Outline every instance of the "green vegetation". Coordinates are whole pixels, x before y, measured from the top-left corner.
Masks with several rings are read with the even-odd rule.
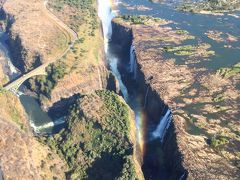
[[[108,91],[97,91],[96,93],[79,98],[70,110],[67,120],[67,128],[63,130],[59,133],[45,140],[45,142],[63,158],[65,159],[69,167],[69,170],[67,174],[67,178],[74,179],[137,179],[133,161],[133,145],[130,140],[130,118],[129,109],[125,103],[115,93]]]
[[[178,9],[183,11],[194,12],[194,13],[202,11],[219,12],[232,11],[240,8],[240,3],[239,1],[225,0],[204,0],[202,1],[201,1],[193,3],[183,3]]]
[[[95,29],[97,29],[98,25],[97,18],[97,14],[96,9],[95,9],[93,4],[96,2],[92,0],[49,0],[49,6],[56,11],[59,12],[63,13],[66,17],[65,21],[71,28],[77,32],[78,32],[81,25],[84,24],[89,24],[90,26],[90,30],[89,35],[94,36]]]
[[[12,92],[4,90],[0,91],[0,103],[4,105],[0,107],[0,111],[2,118],[6,118],[5,119],[13,122],[21,129],[25,131],[27,129],[26,125],[24,121],[25,117],[19,100]]]
[[[119,17],[122,18],[124,21],[129,22],[132,24],[145,24],[149,21],[160,22],[158,21],[163,21],[163,20],[159,18],[155,18],[151,16],[137,15],[124,15]]]
[[[208,44],[201,44],[199,45],[190,45],[174,46],[176,47],[170,46],[164,46],[163,49],[166,53],[167,52],[172,53],[177,56],[187,56],[196,55],[200,53],[203,57],[207,57],[215,54],[215,52],[213,51],[208,51],[206,50],[210,47],[209,46]]]
[[[213,101],[216,102],[220,102],[224,101],[225,98],[223,94],[218,94],[217,96],[213,97]]]
[[[178,29],[177,31],[176,29],[176,34],[178,35],[187,37],[188,40],[192,40],[196,38],[195,37],[191,35],[190,34],[187,30]]]
[[[215,148],[220,147],[218,146],[224,145],[230,142],[228,140],[226,137],[220,136],[215,136],[211,138],[210,141],[210,145]]]
[[[234,76],[238,74],[240,74],[240,63],[238,63],[233,66],[234,67],[228,68],[222,68],[218,70],[217,69],[217,74],[218,74],[224,77],[228,78]]]
[[[55,87],[59,79],[63,78],[65,75],[67,70],[66,69],[66,64],[62,61],[58,61],[53,64],[51,64],[46,68],[47,76],[38,76],[29,80],[30,88],[32,90],[38,94],[40,101],[44,101],[45,99],[49,99],[51,94],[52,89]]]
[[[170,52],[175,54],[173,55],[183,56],[190,55],[194,54],[194,49],[195,51],[196,47],[192,45],[185,45],[183,46],[175,46],[177,47],[167,46],[163,47],[163,48],[165,52]]]
[[[184,30],[176,30],[176,33],[180,35],[188,35],[190,33],[188,31]]]

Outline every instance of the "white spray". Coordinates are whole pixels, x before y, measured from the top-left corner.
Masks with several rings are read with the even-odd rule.
[[[130,52],[130,72],[133,73],[133,78],[136,79],[137,75],[137,64],[135,50],[135,46],[133,45],[131,45]]]
[[[65,123],[65,117],[62,117],[54,121],[50,122],[47,123],[40,126],[36,126],[32,120],[30,118],[30,125],[33,129],[35,133],[40,133],[42,130],[50,128],[56,126],[60,125],[64,123]]]
[[[118,79],[121,92],[122,92],[123,96],[126,101],[128,100],[128,92],[126,87],[123,83],[121,77],[121,76],[117,68],[117,58],[113,57],[112,56],[110,63],[109,61],[111,69],[114,74],[114,76]]]
[[[149,90],[149,86],[148,85],[147,89],[144,100],[144,110],[146,107],[147,103],[147,99]]]
[[[10,59],[10,54],[7,48],[6,49],[6,44],[3,42],[6,41],[7,37],[5,33],[1,32],[0,33],[0,38],[2,39],[0,43],[0,51],[2,56],[3,54],[5,61],[6,59],[5,65],[7,72],[4,72],[9,76],[10,80],[11,80],[15,78],[19,75],[20,75],[20,73],[17,69],[12,63]]]
[[[112,34],[112,27],[111,22],[112,20],[115,16],[114,12],[112,11],[111,4],[110,0],[98,0],[98,15],[100,19],[101,19],[103,32],[104,38],[105,52],[109,51],[108,50],[108,43],[111,38]]]
[[[115,57],[109,52],[108,53],[109,45],[109,40],[111,39],[112,33],[112,26],[111,22],[112,20],[116,15],[115,11],[112,11],[111,4],[110,0],[98,0],[98,15],[102,22],[102,25],[104,37],[104,43],[105,51],[107,58],[107,59],[109,62],[110,68],[113,73],[115,77],[118,81],[120,86],[121,91],[125,100],[128,101],[128,92],[126,87],[122,81],[121,76],[118,70],[118,59]]]
[[[161,142],[163,142],[165,134],[166,134],[166,132],[170,125],[171,119],[172,121],[172,116],[171,111],[169,108],[163,117],[161,117],[160,122],[156,129],[152,134],[154,138],[160,138]]]

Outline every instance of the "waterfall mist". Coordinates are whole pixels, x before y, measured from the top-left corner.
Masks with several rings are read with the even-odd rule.
[[[109,46],[110,48],[109,42],[111,38],[112,34],[112,26],[111,22],[112,20],[116,15],[115,11],[112,11],[111,2],[110,0],[98,0],[98,15],[101,20],[102,24],[103,33],[104,37],[104,46],[107,59],[108,62],[110,66],[110,68],[115,77],[118,81],[120,86],[120,89],[122,93],[125,100],[126,101],[128,101],[128,91],[121,78],[120,71],[119,73],[118,66],[118,58],[114,56],[110,51],[109,53]]]
[[[135,46],[133,45],[131,45],[130,52],[130,72],[133,73],[133,78],[136,79],[137,77],[137,64],[135,50]]]
[[[57,120],[46,123],[42,125],[38,126],[30,119],[30,125],[33,129],[35,133],[42,133],[40,132],[46,129],[51,128],[52,128],[56,126],[61,125],[65,123],[65,117],[64,117],[57,119]]]
[[[160,118],[160,120],[159,124],[154,132],[152,134],[154,139],[155,138],[160,138],[161,142],[163,142],[165,134],[166,134],[166,132],[170,125],[172,118],[172,114],[170,109],[168,109],[164,116]]]

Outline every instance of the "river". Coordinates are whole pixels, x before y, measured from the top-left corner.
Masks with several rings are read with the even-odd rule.
[[[144,99],[148,94],[144,95],[138,92],[136,87],[134,87],[136,76],[136,63],[133,46],[124,52],[124,50],[118,50],[118,45],[111,42],[112,27],[111,26],[111,19],[118,14],[121,15],[125,14],[140,15],[149,15],[174,22],[169,25],[174,29],[182,29],[186,30],[192,35],[197,38],[190,43],[195,44],[202,42],[207,43],[211,45],[210,51],[211,50],[215,51],[215,55],[210,59],[193,64],[192,66],[197,67],[204,68],[211,72],[223,67],[229,67],[239,62],[240,52],[239,53],[240,41],[225,41],[217,42],[210,38],[205,34],[209,31],[218,31],[225,35],[231,34],[235,37],[240,37],[239,26],[240,28],[240,20],[234,16],[227,14],[219,16],[195,14],[182,12],[175,10],[175,7],[179,1],[164,1],[164,3],[156,3],[146,0],[117,0],[113,1],[114,7],[113,11],[109,0],[99,0],[99,16],[102,21],[103,30],[105,39],[105,50],[110,67],[112,71],[119,83],[121,91],[125,100],[135,112],[136,124],[138,131],[138,142],[140,145],[143,157],[143,164],[142,169],[146,179],[169,179],[169,171],[164,165],[164,156],[161,145],[172,118],[171,111],[167,107],[164,111],[165,115],[159,117],[159,124],[154,123],[149,117],[144,109],[145,105]],[[186,60],[183,58],[174,56],[177,64],[185,64]],[[179,177],[180,179],[185,177]]]
[[[31,128],[33,129],[35,133],[48,134],[52,134],[58,132],[64,125],[64,117],[56,119],[52,119],[48,114],[42,110],[36,98],[26,95],[22,92],[23,88],[23,84],[17,93],[22,104],[28,116]],[[3,69],[5,74],[8,76],[9,80],[13,80],[19,76],[21,75],[20,71],[14,66],[11,60],[11,56],[9,50],[8,51],[9,48],[6,42],[8,38],[7,34],[3,32],[0,32],[0,52],[3,56],[4,58],[4,62],[2,62]]]
[[[150,1],[146,0],[122,0],[118,2],[118,9],[121,14],[148,15],[168,20],[173,22],[170,26],[174,29],[183,29],[189,31],[189,33],[197,37],[194,43],[201,42],[207,43],[212,46],[211,49],[215,51],[216,55],[208,61],[202,61],[197,64],[194,64],[194,66],[207,68],[211,71],[224,67],[229,67],[239,62],[239,58],[240,54],[239,50],[240,46],[240,41],[217,42],[207,37],[205,33],[212,30],[216,31],[221,32],[225,35],[230,34],[236,37],[240,38],[240,30],[239,32],[240,25],[239,16],[240,12],[234,12],[230,14],[225,13],[224,15],[211,15],[195,14],[182,12],[175,10],[175,7],[180,0],[173,0],[175,1],[168,0],[162,1],[166,3],[154,3]],[[180,64],[184,64],[185,62],[184,58],[177,58],[176,62]],[[234,16],[233,14],[238,15]]]
[[[131,88],[129,85],[127,88],[126,82],[122,79],[126,79],[124,73],[120,70],[119,66],[123,66],[126,70],[126,76],[130,76],[128,82],[132,82],[129,84],[134,84],[136,76],[136,62],[134,48],[132,45],[130,49],[125,51],[127,52],[119,51],[117,45],[111,42],[112,34],[112,30],[111,21],[117,14],[117,10],[112,9],[112,3],[108,0],[98,0],[99,10],[99,16],[102,22],[103,34],[104,34],[105,48],[106,57],[110,67],[110,69],[115,76],[118,81],[120,85],[120,89],[126,102],[127,102],[134,112],[135,114],[135,119],[137,130],[137,139],[140,146],[140,150],[143,158],[143,164],[142,168],[146,179],[168,179],[168,172],[164,165],[162,155],[161,142],[171,121],[171,111],[166,109],[166,114],[159,118],[160,123],[156,125],[149,118],[144,108],[144,95],[137,91],[136,87]],[[129,60],[130,64],[122,64],[124,58]],[[117,6],[119,2],[118,0],[114,5]],[[160,161],[162,162],[155,165],[155,163]]]
[[[116,49],[116,45],[111,42],[112,31],[111,22],[112,18],[119,14],[149,15],[170,20],[176,22],[171,24],[172,28],[184,29],[188,31],[193,35],[197,37],[196,43],[200,41],[208,43],[212,46],[211,49],[215,51],[216,55],[209,61],[202,61],[194,65],[209,69],[209,71],[213,71],[222,67],[228,67],[238,63],[240,54],[239,50],[240,46],[240,41],[234,42],[216,42],[206,36],[205,33],[210,30],[217,30],[226,34],[228,33],[240,38],[240,22],[238,18],[226,14],[222,16],[202,15],[179,12],[174,9],[175,3],[155,3],[145,0],[128,0],[114,1],[114,11],[110,0],[98,0],[99,10],[99,16],[102,22],[104,38],[104,44],[106,56],[111,70],[118,81],[121,92],[125,100],[134,111],[135,115],[136,124],[138,131],[137,137],[141,152],[144,159],[142,168],[146,179],[168,179],[169,172],[164,165],[164,155],[161,148],[161,144],[167,129],[171,120],[171,111],[166,108],[165,113],[159,120],[158,124],[152,123],[144,108],[145,100],[146,95],[141,94],[134,89],[136,61],[134,55],[134,46],[128,49],[125,54],[120,54]],[[35,98],[30,96],[21,95],[20,99],[28,115],[31,126],[36,133],[46,133],[51,134],[60,130],[64,125],[64,117],[57,119],[53,119],[45,112],[40,108],[39,104]],[[18,71],[14,67],[11,62],[7,46],[5,42],[7,37],[4,33],[0,33],[0,51],[5,55],[7,62],[6,74],[12,79],[19,75]],[[176,58],[178,64],[184,64],[185,62],[183,58]],[[131,63],[127,64],[123,64],[122,58],[126,59]],[[125,78],[131,76],[127,83]],[[153,162],[159,162],[159,164],[153,164]],[[230,48],[226,48],[227,44]]]

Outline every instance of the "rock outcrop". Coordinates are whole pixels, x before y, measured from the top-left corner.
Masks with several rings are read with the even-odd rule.
[[[35,179],[55,179],[53,178],[62,179],[66,176],[64,173],[67,169],[63,161],[54,153],[46,146],[37,141],[37,140],[33,135],[29,127],[24,110],[18,98],[12,94],[8,92],[0,92],[0,102],[5,105],[0,107],[0,113],[0,155],[0,166],[2,175],[4,179],[22,179],[26,180]]]
[[[215,74],[211,74],[204,68],[197,68],[192,66],[195,59],[203,59],[212,56],[213,53],[208,51],[207,45],[199,45],[200,48],[195,49],[193,54],[185,51],[192,46],[188,45],[184,52],[181,52],[181,45],[185,40],[194,38],[187,32],[183,30],[175,30],[167,26],[170,22],[160,19],[156,19],[149,17],[136,17],[132,18],[126,16],[122,18],[117,18],[113,20],[113,27],[121,27],[117,33],[122,39],[129,38],[129,32],[132,32],[132,43],[135,49],[137,64],[136,81],[142,94],[146,95],[146,109],[152,119],[158,122],[160,118],[165,112],[166,107],[171,108],[173,115],[173,121],[165,137],[163,145],[167,164],[171,171],[172,179],[176,179],[181,177],[191,179],[239,179],[239,174],[238,163],[239,158],[236,154],[239,141],[237,134],[238,130],[237,126],[239,118],[238,97],[239,92],[229,78],[225,79]],[[191,62],[190,65],[184,65],[177,64],[175,60],[164,57],[164,54],[174,52],[168,49],[174,47],[180,48],[176,54],[180,56],[184,54],[186,62]],[[224,102],[218,98],[219,94],[223,96]],[[230,126],[225,126],[222,122],[228,122]],[[215,115],[209,118],[209,114]],[[229,106],[227,102],[232,102]]]
[[[59,53],[62,53],[68,45],[69,39],[63,29],[59,28],[58,24],[57,24],[49,14],[41,0],[35,0],[25,1],[15,0],[13,1],[5,1],[1,9],[3,15],[4,13],[7,24],[7,31],[9,35],[9,45],[12,56],[14,63],[21,71],[26,72],[38,66],[43,63],[50,61],[58,57]]]

